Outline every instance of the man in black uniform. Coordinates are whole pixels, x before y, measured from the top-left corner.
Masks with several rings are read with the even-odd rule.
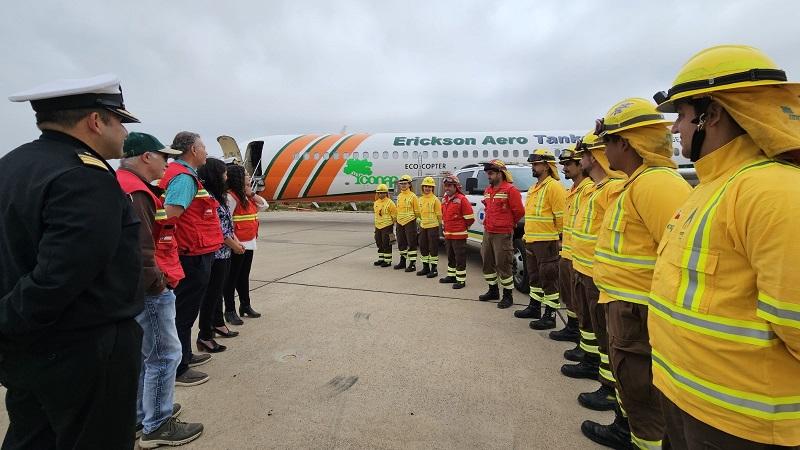
[[[133,318],[143,309],[142,293],[137,291],[141,267],[139,243],[139,222],[128,197],[124,195],[107,160],[121,157],[126,130],[122,123],[139,121],[124,109],[119,81],[112,74],[88,79],[58,81],[9,97],[13,101],[31,101],[42,136],[17,148],[0,159],[0,239],[0,381],[7,388],[6,405],[10,423],[2,446],[3,450],[61,448],[132,449],[135,435],[137,380],[139,372],[142,330]]]

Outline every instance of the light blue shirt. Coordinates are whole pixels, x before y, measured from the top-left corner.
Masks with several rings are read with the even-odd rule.
[[[192,176],[185,174],[177,174],[168,184],[165,194],[165,205],[169,205],[180,206],[187,209],[193,200],[197,192],[197,185]],[[196,170],[181,159],[177,159],[174,161],[189,169],[191,173],[197,176]]]

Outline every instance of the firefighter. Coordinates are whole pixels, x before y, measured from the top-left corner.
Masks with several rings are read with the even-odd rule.
[[[650,296],[649,330],[652,347],[653,383],[661,393],[669,444],[674,448],[800,448],[800,291],[796,282],[800,242],[795,237],[800,226],[800,168],[777,160],[800,147],[800,84],[786,82],[786,74],[762,51],[748,46],[728,45],[709,48],[693,56],[681,69],[668,93],[656,94],[659,111],[679,113],[671,132],[679,134],[684,156],[694,161],[700,182],[676,214],[672,214],[658,250]]]
[[[439,226],[442,222],[442,213],[441,202],[434,192],[436,183],[432,177],[425,177],[421,183],[422,195],[419,199],[420,218],[419,249],[423,265],[422,269],[415,274],[418,276],[425,276],[428,278],[434,278],[439,275],[437,269],[438,263],[439,231]]]
[[[597,237],[593,270],[595,284],[600,291],[599,303],[605,304],[611,367],[616,382],[618,399],[627,416],[627,424],[620,410],[613,424],[606,426],[587,420],[581,426],[585,435],[596,442],[612,446],[633,445],[640,448],[660,448],[664,432],[664,421],[656,391],[652,386],[651,359],[647,322],[649,293],[659,242],[668,222],[688,196],[692,188],[675,170],[676,166],[672,159],[672,137],[666,127],[668,123],[651,102],[640,98],[629,98],[615,104],[597,124],[596,133],[602,138],[611,169],[623,171],[628,177],[619,195],[606,212]]]
[[[397,209],[394,203],[388,196],[388,186],[385,184],[379,184],[376,189],[376,198],[373,205],[375,230],[374,235],[378,253],[378,258],[373,264],[374,266],[385,267],[391,266],[392,256],[392,249],[390,239],[390,235],[394,224],[397,218]]]
[[[607,159],[603,151],[604,146],[597,138],[592,131],[583,138],[579,146],[580,166],[588,173],[592,183],[586,190],[587,196],[576,213],[575,225],[572,230],[573,286],[576,304],[579,312],[581,336],[581,345],[585,352],[578,364],[562,365],[561,372],[568,377],[593,379],[600,382],[600,387],[592,393],[581,393],[578,397],[579,404],[587,408],[600,411],[613,410],[616,406],[616,398],[614,388],[615,381],[609,363],[605,305],[599,304],[599,292],[593,280],[593,270],[595,245],[604,214],[621,189],[625,175],[611,170]]]
[[[528,324],[532,329],[539,330],[555,328],[555,314],[560,306],[560,299],[558,289],[558,267],[560,238],[563,227],[563,217],[566,194],[564,187],[560,184],[555,155],[549,149],[535,149],[527,159],[531,164],[533,176],[539,181],[528,190],[525,205],[525,232],[524,236],[526,265],[530,290],[530,302],[528,307],[522,310],[515,311],[514,316],[520,318],[536,318]],[[541,311],[541,303],[546,305],[543,317]]]
[[[448,260],[447,276],[438,281],[445,284],[452,283],[452,289],[460,289],[465,287],[466,275],[466,240],[468,236],[468,230],[475,220],[473,209],[469,201],[462,192],[460,183],[457,177],[453,175],[449,175],[442,181],[445,192],[444,200],[442,204],[442,212],[445,242]]]
[[[397,216],[396,237],[400,255],[400,262],[394,266],[395,270],[405,269],[405,272],[415,272],[416,268],[415,264],[417,257],[417,248],[418,240],[416,219],[420,217],[419,205],[418,198],[411,188],[412,177],[406,174],[400,177],[396,184],[400,187],[400,192],[397,197]]]
[[[487,292],[479,296],[480,301],[496,300],[500,298],[498,283],[503,287],[503,297],[496,307],[503,309],[513,305],[513,256],[514,252],[513,235],[516,224],[523,217],[525,212],[521,199],[521,194],[513,184],[513,177],[503,161],[496,159],[483,165],[490,185],[485,189],[483,202],[485,206],[484,234],[481,246],[482,268],[484,277],[489,287]]]
[[[574,342],[577,344],[575,349],[565,351],[565,357],[577,352],[579,354],[571,357],[580,362],[581,357],[579,323],[574,297],[573,277],[571,249],[571,234],[575,221],[577,209],[583,197],[583,193],[592,182],[587,171],[583,170],[580,164],[581,157],[576,150],[577,146],[564,149],[559,156],[559,163],[563,166],[564,177],[572,181],[572,186],[568,191],[565,199],[564,222],[559,264],[559,293],[567,308],[567,324],[562,330],[549,332],[550,340]]]

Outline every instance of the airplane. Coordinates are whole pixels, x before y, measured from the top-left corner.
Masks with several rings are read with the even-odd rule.
[[[556,130],[552,131],[531,131],[419,133],[376,133],[276,135],[266,136],[246,141],[244,158],[235,139],[229,136],[221,136],[217,138],[225,157],[240,161],[252,177],[258,193],[268,201],[281,202],[353,202],[374,200],[374,191],[378,184],[386,184],[392,190],[397,179],[405,173],[417,177],[453,172],[465,166],[500,159],[507,163],[526,163],[528,156],[534,149],[545,148],[552,150],[557,157],[563,149],[574,143],[586,133],[574,130]],[[690,179],[693,169],[691,162],[681,156],[678,136],[673,136],[674,158],[684,176]]]

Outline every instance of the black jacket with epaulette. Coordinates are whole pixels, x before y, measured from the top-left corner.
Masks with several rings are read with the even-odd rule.
[[[113,170],[100,156],[79,140],[60,132],[44,131],[38,140],[20,146],[0,159],[0,351],[47,349],[51,346],[81,338],[85,331],[135,317],[143,308],[143,298],[138,286],[141,269],[139,241],[139,221],[128,198],[119,187]]]

